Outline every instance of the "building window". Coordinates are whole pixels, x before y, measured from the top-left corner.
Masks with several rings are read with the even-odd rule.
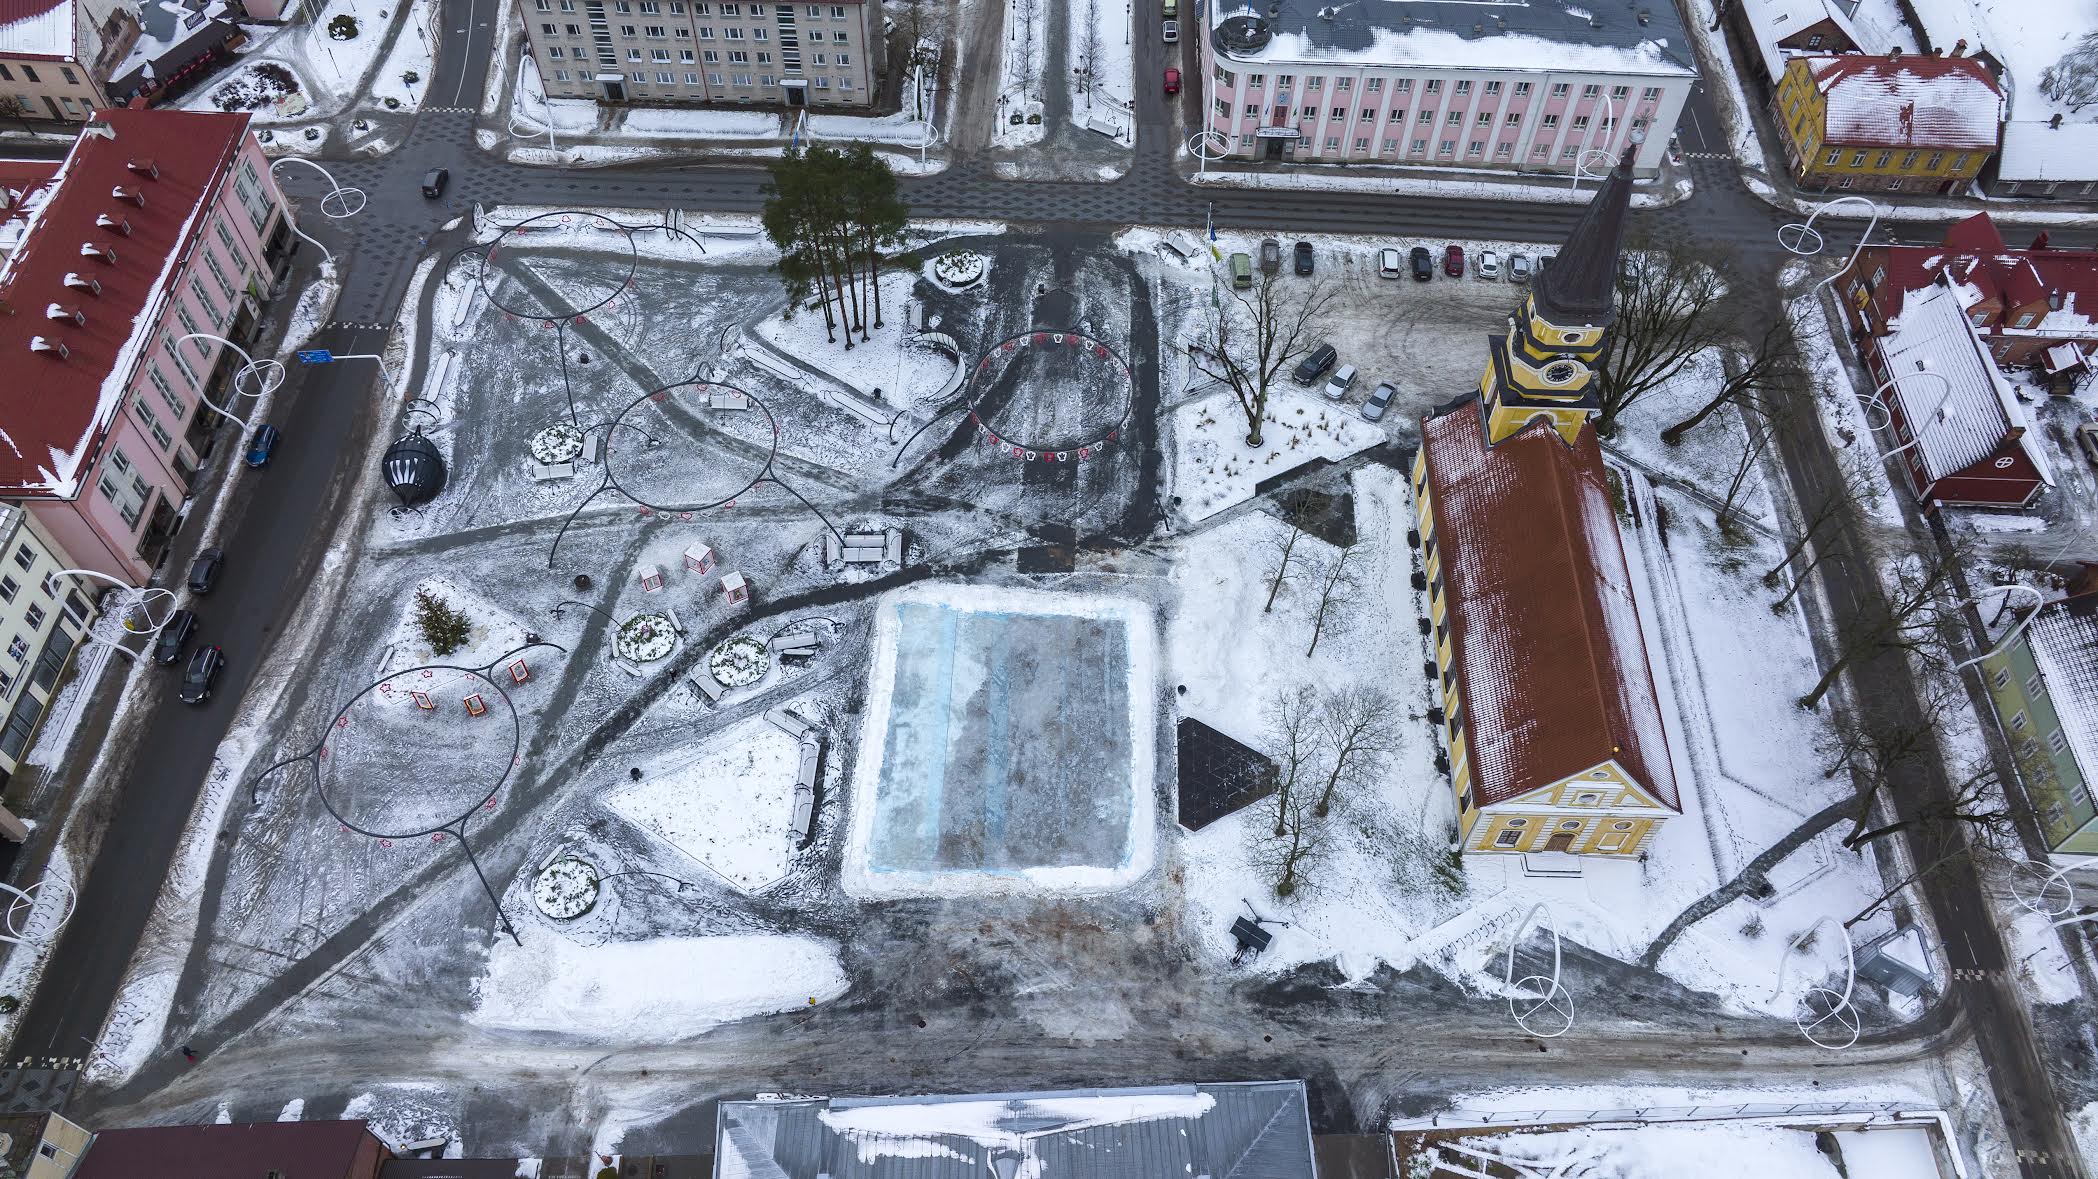
[[[1966,169],[1969,158],[1969,154],[1963,153],[1956,157],[1953,164],[1953,172],[1962,172]]]
[[[1336,106],[1331,108],[1330,113],[1330,117],[1334,120],[1345,120],[1347,116],[1347,111],[1345,107]]]
[[[1473,140],[1469,143],[1467,149],[1466,153],[1468,157],[1478,157],[1483,155],[1484,147],[1484,141]]]
[[[1550,92],[1550,96],[1556,98],[1562,98],[1567,96],[1570,90],[1570,84],[1561,82],[1553,84]]]
[[[1562,161],[1571,161],[1575,159],[1578,149],[1574,146],[1570,145],[1563,148],[1561,155]]]
[[[1630,88],[1628,85],[1616,85],[1612,87],[1611,97],[1616,100],[1622,101],[1629,98]]]
[[[1532,83],[1526,82],[1517,82],[1513,91],[1515,97],[1525,97],[1529,95],[1532,87]]]
[[[1831,149],[1824,160],[1824,166],[1832,167],[1836,166],[1840,163],[1841,153],[1841,149]]]
[[[678,51],[679,53],[679,60],[681,64],[691,64],[695,62],[696,56],[693,50],[687,49],[682,49]]]
[[[1399,141],[1395,138],[1387,138],[1383,140],[1381,151],[1385,154],[1396,154]]]
[[[666,49],[652,49],[650,52],[651,60],[663,63],[667,63],[670,59],[669,51]]]
[[[1430,79],[1425,82],[1424,87],[1426,93],[1433,94],[1437,94],[1441,92],[1442,83],[1441,79]]]
[[[0,601],[12,602],[20,591],[20,583],[10,576],[0,576]]]
[[[695,72],[688,72],[684,74],[684,84],[688,86],[698,86],[701,84],[700,75]]]
[[[714,39],[714,29],[710,26],[699,26],[697,29],[697,37],[701,40],[710,40]]]
[[[2048,742],[2050,749],[2054,754],[2059,755],[2066,751],[2068,742],[2064,731],[2058,728],[2049,733]]]
[[[1850,167],[1855,168],[1860,168],[1864,166],[1868,153],[1862,150],[1854,152]]]
[[[1454,154],[1455,146],[1455,140],[1445,139],[1440,141],[1438,155],[1449,155]]]
[[[736,74],[732,76],[732,84],[739,87],[748,87],[752,85],[752,75],[746,73],[742,74]]]
[[[1352,89],[1352,78],[1346,77],[1335,78],[1335,89],[1338,91],[1348,91]]]
[[[563,57],[563,50],[561,46],[555,45],[547,47],[547,56],[553,60],[561,60]],[[547,31],[551,32],[551,26],[549,26]]]
[[[1878,155],[1874,164],[1874,169],[1884,169],[1888,167],[1892,157],[1892,151],[1881,151]]]
[[[842,66],[851,65],[851,59],[849,53],[839,52],[834,55],[835,64]],[[761,59],[766,57],[766,55],[760,54]]]
[[[2029,719],[2025,710],[2020,710],[2013,715],[2010,724],[2010,728],[2013,733],[2022,733],[2029,723]]]
[[[1505,118],[1505,125],[1510,127],[1519,126],[1523,116],[1519,113],[1510,112]]]
[[[7,651],[9,658],[18,664],[26,658],[29,646],[27,639],[19,635],[11,638]]]
[[[1514,145],[1512,142],[1504,141],[1496,145],[1495,154],[1497,158],[1504,158],[1511,157]]]
[[[1305,89],[1309,91],[1322,90],[1324,87],[1325,76],[1314,75],[1306,77],[1305,84]]]
[[[555,80],[564,82],[569,80],[569,74],[567,70],[563,69],[556,69],[554,72]]]
[[[1457,95],[1469,95],[1472,91],[1472,82],[1468,79],[1460,79],[1455,83],[1454,92]]]
[[[1243,116],[1251,118],[1257,118],[1260,114],[1260,105],[1253,103],[1249,103],[1243,105]]]
[[[1421,138],[1416,138],[1411,141],[1410,152],[1417,155],[1425,153],[1427,148],[1428,140]]]
[[[1332,151],[1338,150],[1340,142],[1339,137],[1335,136],[1328,136],[1325,141],[1325,150]]]
[[[1543,128],[1548,129],[1558,128],[1560,116],[1556,113],[1547,113],[1542,116],[1541,124]]]
[[[1388,113],[1388,122],[1394,124],[1404,124],[1406,116],[1406,110],[1395,108]]]
[[[1255,141],[1255,137],[1250,134],[1243,134],[1239,136],[1239,148],[1243,150],[1249,150],[1253,148]]]
[[[1492,126],[1493,120],[1492,112],[1480,112],[1476,117],[1475,123],[1479,127],[1484,128]]]
[[[16,549],[13,556],[14,562],[18,567],[26,571],[32,569],[35,563],[35,553],[29,545],[23,544]]]
[[[1583,86],[1582,93],[1582,98],[1591,99],[1597,97],[1600,92],[1600,85],[1591,83]]]
[[[1369,149],[1370,143],[1370,139],[1366,137],[1359,137],[1354,140],[1354,150],[1358,152],[1365,152]]]
[[[1916,151],[1908,151],[1904,156],[1899,167],[1905,171],[1913,169],[1915,165],[1920,153]]]
[[[32,604],[27,609],[25,616],[26,623],[33,630],[40,629],[48,614],[41,605]]]
[[[701,58],[704,63],[709,64],[717,64],[719,61],[719,52],[711,49],[701,51]],[[720,84],[718,81],[713,84]]]
[[[1434,115],[1432,110],[1423,109],[1418,114],[1417,123],[1424,126],[1432,124]]]
[[[1499,95],[1502,90],[1502,82],[1498,80],[1490,80],[1485,83],[1484,89],[1484,93],[1488,95]]]
[[[645,36],[652,39],[661,39],[667,36],[666,26],[655,25],[650,25],[645,27]]]
[[[1266,75],[1261,73],[1252,73],[1247,76],[1246,85],[1250,88],[1263,88],[1266,84]]]
[[[1365,80],[1365,91],[1371,93],[1377,93],[1382,91],[1384,79],[1380,77],[1373,77]]]
[[[736,51],[729,51],[727,56],[728,64],[748,64],[749,58],[748,52],[738,50]],[[822,64],[821,55],[817,55],[818,59],[815,64]]]
[[[1447,126],[1454,127],[1460,126],[1462,122],[1462,113],[1457,111],[1451,111],[1447,113],[1445,121]]]
[[[1396,92],[1406,93],[1410,93],[1413,87],[1411,78],[1399,78],[1394,81],[1394,88]]]
[[[1848,189],[1853,187],[1853,178],[1847,175],[1840,178],[1837,185],[1838,189]]]
[[[1571,122],[1571,130],[1578,132],[1584,131],[1588,129],[1590,125],[1590,117],[1586,115],[1576,115]]]
[[[724,38],[728,40],[740,40],[744,38],[744,30],[739,27],[726,27],[723,32]]]
[[[1503,827],[1495,836],[1495,846],[1503,848],[1511,848],[1516,846],[1520,840],[1522,832],[1512,827]]]

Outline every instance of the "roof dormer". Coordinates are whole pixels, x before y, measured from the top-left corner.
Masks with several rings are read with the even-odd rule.
[[[107,264],[114,265],[116,261],[116,255],[112,247],[90,242],[81,244],[80,252],[83,257],[99,258]]]
[[[67,288],[86,291],[95,296],[99,296],[101,292],[101,285],[98,280],[91,277],[84,276],[76,272],[67,272],[62,281]]]
[[[142,192],[138,189],[120,185],[113,187],[111,194],[114,199],[130,203],[140,208],[145,208],[145,199]]]
[[[47,319],[54,320],[68,320],[81,327],[85,327],[85,316],[81,309],[76,306],[68,306],[53,301],[47,307],[46,311]]]
[[[128,218],[120,217],[113,217],[109,214],[103,213],[97,216],[96,224],[100,227],[111,230],[122,236],[129,237],[133,234],[133,230]]]
[[[126,166],[128,170],[149,180],[157,180],[159,175],[157,165],[152,158],[133,158],[128,160]]]
[[[31,338],[30,345],[31,351],[40,354],[53,356],[60,360],[66,360],[69,355],[69,348],[62,342],[39,335]]]

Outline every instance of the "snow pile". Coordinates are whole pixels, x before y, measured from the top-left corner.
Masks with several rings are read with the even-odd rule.
[[[469,1021],[484,1028],[561,1034],[654,1044],[700,1034],[725,1022],[809,1006],[843,995],[849,985],[833,945],[805,936],[737,935],[716,937],[669,937],[585,947],[558,936],[538,936],[519,947],[503,941],[493,945]]]
[[[442,1138],[447,1142],[442,1158],[460,1158],[463,1152],[457,1126],[456,1099],[447,1090],[435,1084],[407,1082],[382,1086],[352,1098],[344,1108],[341,1117],[345,1120],[365,1120],[373,1134],[394,1149],[408,1143]]]
[[[649,767],[641,781],[620,786],[605,801],[622,818],[658,838],[741,889],[759,890],[786,876],[792,845],[792,799],[799,754],[799,742],[756,715],[713,733],[681,765]]]
[[[1336,460],[1383,442],[1384,434],[1347,406],[1337,405],[1284,384],[1290,378],[1283,373],[1271,390],[1264,421],[1262,447],[1247,448],[1245,416],[1228,386],[1179,406],[1173,412],[1174,493],[1187,520],[1201,520],[1252,497],[1258,483],[1318,459]]]

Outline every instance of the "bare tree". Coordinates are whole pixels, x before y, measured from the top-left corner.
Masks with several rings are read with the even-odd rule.
[[[1284,534],[1272,535],[1267,540],[1268,552],[1265,576],[1269,579],[1269,591],[1262,612],[1270,614],[1282,584],[1303,560],[1295,552],[1297,544],[1303,533],[1295,512],[1286,508],[1282,514],[1289,530]]]
[[[11,119],[18,123],[25,132],[34,132],[26,118],[31,112],[30,107],[20,98],[14,95],[0,94],[0,116]]]
[[[1928,654],[1928,645],[1941,620],[1938,609],[1945,590],[1952,584],[1960,558],[1958,554],[1936,550],[1920,555],[1916,563],[1904,562],[1896,567],[1895,584],[1882,594],[1872,594],[1852,622],[1846,643],[1814,687],[1797,701],[1803,709],[1815,709],[1844,671],[1858,658],[1894,648]]]
[[[1740,450],[1715,519],[1716,526],[1723,536],[1735,532],[1734,514],[1743,492],[1747,489],[1749,477],[1774,437],[1775,423],[1762,419],[1756,407],[1743,403],[1740,414],[1744,431],[1740,439]]]
[[[1292,799],[1318,779],[1324,756],[1321,706],[1316,689],[1306,682],[1293,689],[1279,691],[1269,703],[1267,719],[1270,752],[1277,765],[1277,796],[1282,802],[1282,808],[1276,812],[1274,834],[1279,837],[1285,834],[1284,826]]]
[[[2043,71],[2040,81],[2041,90],[2051,100],[2069,105],[2072,111],[2079,113],[2084,105],[2098,100],[2098,32],[2087,32],[2055,63]]]
[[[1660,431],[1661,441],[1672,446],[1680,444],[1682,437],[1727,404],[1788,401],[1809,387],[1791,321],[1787,316],[1778,316],[1749,353],[1739,359],[1728,357],[1728,374],[1714,396],[1682,420]]]
[[[1697,354],[1724,341],[1730,332],[1730,317],[1720,305],[1728,285],[1716,261],[1674,249],[1651,249],[1637,255],[1617,284],[1617,315],[1598,369],[1601,411],[1595,421],[1597,432],[1607,437],[1614,432],[1618,416],[1639,398],[1679,374]]]
[[[1332,608],[1337,602],[1358,593],[1362,587],[1361,569],[1366,562],[1358,557],[1358,551],[1366,546],[1359,543],[1340,547],[1319,566],[1317,577],[1319,594],[1313,613],[1313,631],[1305,655],[1310,658],[1327,629],[1340,629]]]
[[[1083,77],[1086,109],[1090,110],[1094,92],[1099,80],[1099,40],[1100,24],[1097,14],[1098,0],[1087,0],[1087,11],[1081,28],[1077,55],[1080,62],[1072,68]]]
[[[1336,293],[1323,277],[1305,285],[1279,283],[1276,275],[1264,275],[1246,291],[1219,285],[1208,325],[1192,356],[1195,367],[1214,380],[1231,387],[1247,422],[1247,446],[1262,446],[1262,433],[1271,387],[1279,373],[1313,347],[1313,333]]]
[[[1309,872],[1324,855],[1326,829],[1312,814],[1307,800],[1302,795],[1277,793],[1265,800],[1266,818],[1272,818],[1272,835],[1267,835],[1268,825],[1251,826],[1251,863],[1280,898],[1290,898],[1307,886]]]
[[[1036,27],[1041,17],[1041,0],[1012,0],[1014,18],[1009,36],[1019,40],[1018,53],[1015,63],[1017,74],[1012,80],[1022,102],[1040,97],[1034,48],[1036,40]]]
[[[1862,845],[1881,801],[1901,775],[1925,766],[1940,755],[1936,733],[1948,718],[1964,710],[1967,701],[1958,684],[1929,690],[1914,721],[1841,718],[1832,723],[1823,743],[1826,779],[1847,774],[1854,789],[1855,805],[1849,812],[1850,829],[1844,840],[1846,847]]]
[[[1393,749],[1392,723],[1395,704],[1387,690],[1360,681],[1329,690],[1323,701],[1322,718],[1331,760],[1326,779],[1312,812],[1322,819],[1329,814],[1337,792],[1344,786],[1355,787],[1373,779]]]

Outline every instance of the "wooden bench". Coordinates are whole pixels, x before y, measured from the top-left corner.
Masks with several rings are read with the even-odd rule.
[[[702,666],[696,668],[688,677],[688,683],[706,706],[711,708],[717,704],[725,693],[726,689],[716,680],[708,669]]]

